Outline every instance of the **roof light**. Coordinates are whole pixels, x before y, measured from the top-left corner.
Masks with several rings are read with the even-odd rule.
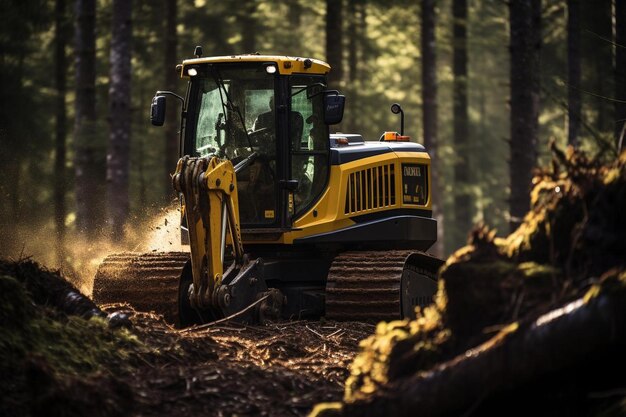
[[[380,141],[390,141],[407,142],[411,140],[410,136],[401,135],[397,133],[399,132],[385,131],[387,132],[384,132],[380,139]]]
[[[195,68],[189,68],[187,72],[188,75],[192,77],[196,76],[198,73],[197,69]]]
[[[267,65],[265,69],[268,74],[272,74],[276,73],[277,69],[275,65]]]

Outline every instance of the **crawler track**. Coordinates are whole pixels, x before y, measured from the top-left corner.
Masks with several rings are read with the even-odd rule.
[[[393,320],[401,318],[401,282],[403,273],[406,268],[414,270],[416,265],[407,264],[407,260],[414,251],[399,251],[374,251],[346,252],[336,257],[331,266],[328,277],[326,288],[326,315],[327,319],[340,320],[370,321],[377,320]],[[422,270],[424,274],[434,278],[436,271],[430,271]]]
[[[422,265],[418,265],[411,255],[414,251],[362,251],[343,253],[336,257],[332,264],[327,278],[326,293],[326,318],[332,320],[372,321],[402,319],[402,302],[407,303],[407,296],[402,294],[403,282],[412,282],[415,274],[434,278],[435,272]],[[110,254],[101,264],[95,276],[93,296],[97,304],[120,303],[127,302],[139,311],[152,311],[162,315],[169,323],[178,324],[178,294],[179,282],[190,256],[185,252],[128,253]]]
[[[95,276],[93,295],[95,301],[99,304],[127,302],[140,311],[153,311],[163,315],[166,320],[171,323],[177,323],[178,313],[178,295],[179,279],[189,258],[189,253],[183,252],[170,252],[136,253],[128,252],[110,255],[102,262]]]

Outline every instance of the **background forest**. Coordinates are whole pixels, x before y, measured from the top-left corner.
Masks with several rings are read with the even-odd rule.
[[[399,130],[399,118],[388,110],[393,102],[401,103],[406,113],[406,131],[415,141],[426,144],[434,161],[435,212],[440,221],[441,237],[436,251],[443,256],[463,244],[473,223],[484,222],[504,234],[517,224],[527,209],[532,169],[550,163],[549,142],[579,146],[597,158],[615,158],[626,117],[626,8],[624,0],[523,0],[499,1],[473,0],[284,0],[194,1],[158,0],[0,0],[0,254],[7,256],[33,255],[52,265],[75,264],[88,255],[67,249],[77,242],[97,243],[97,250],[107,250],[99,242],[131,241],[138,224],[159,216],[175,199],[168,179],[177,159],[176,108],[170,104],[168,129],[156,129],[148,123],[150,101],[156,90],[170,90],[184,95],[186,84],[175,76],[174,65],[192,56],[195,45],[203,45],[204,56],[254,52],[314,57],[327,60],[333,68],[329,83],[347,96],[345,121],[332,130],[363,134],[366,140],[377,140],[384,130]]]

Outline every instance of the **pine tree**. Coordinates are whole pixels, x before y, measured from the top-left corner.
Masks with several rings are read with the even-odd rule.
[[[509,3],[510,15],[510,25],[511,81],[510,115],[511,119],[510,156],[510,185],[511,189],[510,202],[510,229],[515,230],[521,222],[530,205],[529,191],[531,186],[532,170],[536,164],[537,154],[539,99],[539,55],[541,43],[541,0],[513,0]]]
[[[65,234],[66,200],[66,153],[67,120],[66,103],[67,81],[67,61],[66,48],[68,41],[67,9],[65,0],[56,0],[55,5],[55,77],[56,99],[55,131],[54,194],[54,202],[55,212],[54,216],[57,242],[57,261],[61,261],[63,243]]]
[[[579,0],[567,0],[567,9],[568,15],[567,28],[568,81],[568,145],[577,146],[580,127],[581,107],[582,107],[581,94],[581,66],[580,33],[580,15],[581,9]]]
[[[178,14],[177,5],[177,0],[165,0],[166,17],[165,30],[165,52],[163,56],[164,62],[165,89],[171,91],[176,91],[178,81],[178,77],[175,69],[178,62],[177,53],[178,38],[177,33],[177,18]],[[177,161],[179,156],[178,135],[179,121],[177,116],[179,115],[178,108],[179,103],[170,99],[170,105],[167,112],[167,119],[164,128],[165,155],[164,162],[164,192],[166,201],[170,201],[174,193],[172,188],[170,175],[175,170]]]
[[[434,251],[439,255],[443,255],[444,251],[443,229],[444,231],[443,203],[440,199],[440,183],[439,178],[440,174],[438,156],[437,119],[438,115],[437,104],[437,75],[436,52],[436,19],[435,0],[421,0],[421,41],[422,63],[422,92],[423,114],[423,128],[424,144],[431,158],[431,191],[433,214],[438,223],[438,238]]]
[[[326,60],[331,66],[331,70],[328,77],[328,81],[330,88],[339,88],[343,75],[343,0],[326,0]]]
[[[97,162],[99,158],[96,142],[96,109],[95,80],[96,76],[95,55],[95,39],[96,5],[95,0],[76,0],[75,6],[76,10],[75,40],[76,72],[75,82],[76,94],[75,103],[74,158],[76,211],[76,225],[78,233],[83,233],[90,237],[94,237],[99,224],[101,197],[98,192],[104,176]]]
[[[615,91],[617,100],[615,102],[616,139],[618,147],[621,144],[623,150],[624,148],[626,132],[626,0],[615,0],[615,71]]]
[[[128,216],[129,206],[129,172],[131,121],[131,60],[132,28],[132,0],[113,0],[112,36],[110,58],[109,118],[110,128],[109,143],[107,155],[107,214],[112,234],[113,240],[121,240],[123,236],[123,228]]]
[[[238,19],[241,29],[241,36],[242,36],[240,53],[253,53],[257,52],[257,44],[256,40],[257,32],[260,29],[255,15],[258,7],[256,0],[242,0],[240,6],[240,14],[238,15]]]
[[[468,93],[468,84],[467,27],[468,17],[467,0],[453,0],[453,110],[453,135],[456,158],[454,164],[454,179],[455,189],[454,198],[455,228],[459,233],[455,240],[459,245],[471,227],[472,217],[472,201],[469,190],[469,184],[471,176],[469,144]]]

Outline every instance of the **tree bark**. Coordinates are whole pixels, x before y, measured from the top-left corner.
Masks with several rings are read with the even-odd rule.
[[[616,129],[615,127],[617,145],[620,146],[620,138],[623,150],[626,138],[622,138],[622,135],[626,136],[626,132],[625,128],[626,124],[626,0],[615,0],[615,76],[615,92],[617,100],[614,105],[615,111]]]
[[[299,0],[289,0],[288,5],[288,20],[291,30],[297,30],[301,25],[302,20],[301,18],[303,9],[301,4],[300,4]],[[291,36],[288,43],[289,51],[288,53],[292,55],[299,56],[302,54],[301,40],[301,36]]]
[[[592,108],[596,115],[594,126],[598,133],[602,135],[610,135],[614,130],[614,104],[607,98],[614,96],[613,74],[612,65],[613,60],[612,29],[612,0],[581,1],[581,26],[586,28],[581,56],[586,57],[590,89],[597,95],[590,99]]]
[[[358,97],[359,91],[357,82],[358,78],[358,33],[357,29],[358,23],[357,4],[360,0],[348,0],[347,12],[348,14],[348,26],[347,30],[348,44],[348,60],[347,89],[350,95],[351,104],[346,115],[346,130],[349,132],[357,132],[359,125],[357,120],[359,112],[358,107],[359,99]]]
[[[242,36],[241,46],[243,50],[242,53],[256,53],[256,43],[257,21],[256,15],[257,5],[256,0],[243,0],[241,4],[241,14],[239,15],[239,19],[242,30],[241,34]]]
[[[436,38],[436,21],[435,0],[421,0],[421,38],[422,60],[422,92],[423,114],[423,128],[424,144],[431,158],[431,192],[433,215],[437,220],[438,232],[437,241],[434,248],[435,255],[444,256],[443,214],[442,205],[440,199],[440,187],[438,163],[438,126],[437,119],[438,115],[437,92]]]
[[[170,99],[170,105],[167,113],[164,134],[165,145],[164,172],[163,178],[164,182],[164,195],[166,202],[169,202],[175,194],[172,187],[170,174],[174,172],[179,156],[179,139],[178,135],[179,127],[179,103]],[[178,75],[175,70],[177,63],[177,46],[178,42],[177,33],[177,0],[166,0],[165,52],[164,57],[164,62],[165,84],[166,90],[172,91],[176,91]]]
[[[205,56],[220,55],[233,55],[241,52],[238,45],[234,45],[228,42],[230,35],[229,23],[226,21],[228,17],[228,11],[222,13],[208,14],[203,17],[203,23],[207,24],[201,28],[203,36],[212,41],[207,44],[210,46],[203,48]],[[185,45],[185,57],[193,51],[195,44],[190,47]],[[180,21],[186,24],[184,9],[180,8],[184,11],[181,12]]]
[[[567,47],[568,55],[568,144],[577,147],[580,128],[581,106],[581,61],[580,38],[580,0],[567,0],[568,19],[567,23],[568,39],[568,43]]]
[[[332,66],[328,76],[328,83],[331,88],[339,88],[343,77],[343,19],[342,14],[343,0],[326,0],[326,60]]]
[[[516,230],[530,206],[530,199],[529,195],[533,169],[537,159],[537,146],[539,102],[539,55],[541,43],[541,32],[540,28],[541,12],[541,0],[524,1],[520,0],[514,0],[509,3],[510,15],[510,43],[511,63],[510,67],[511,101],[510,176],[511,191],[510,200],[510,219],[509,223],[511,231]]]
[[[470,195],[469,186],[471,174],[470,161],[468,106],[467,31],[467,21],[468,17],[467,0],[453,0],[453,7],[453,134],[455,151],[454,172],[454,184],[455,242],[458,246],[463,244],[471,227],[472,219],[472,200]]]
[[[56,103],[55,150],[54,173],[55,177],[54,184],[54,215],[56,234],[56,253],[58,265],[62,261],[63,253],[63,245],[65,234],[65,228],[66,206],[65,202],[66,188],[66,147],[67,125],[66,99],[67,85],[66,78],[67,64],[66,47],[68,42],[67,35],[67,9],[65,0],[56,0],[55,7],[55,75]]]
[[[348,78],[351,83],[357,80],[358,76],[358,69],[357,30],[357,20],[358,18],[356,5],[359,0],[348,0],[348,13],[349,17],[347,34],[348,36]]]
[[[359,38],[361,43],[360,47],[361,51],[361,63],[367,63],[370,58],[371,54],[367,36],[368,32],[367,17],[367,2],[362,0],[358,6],[359,12],[359,19],[358,28]],[[361,80],[365,80],[367,76],[367,66],[362,66],[360,73]]]
[[[95,42],[96,4],[95,0],[76,0],[76,27],[75,31],[76,53],[76,88],[75,111],[74,146],[75,187],[76,205],[76,227],[78,232],[84,234],[89,238],[94,237],[98,226],[101,201],[97,188],[102,182],[101,171],[97,163],[96,132],[95,81],[96,76],[95,59]]]
[[[132,0],[113,0],[112,35],[110,58],[109,118],[110,128],[109,143],[107,157],[107,212],[112,238],[117,241],[123,239],[123,228],[128,216],[129,206],[129,168],[131,129],[131,67],[132,21]]]

